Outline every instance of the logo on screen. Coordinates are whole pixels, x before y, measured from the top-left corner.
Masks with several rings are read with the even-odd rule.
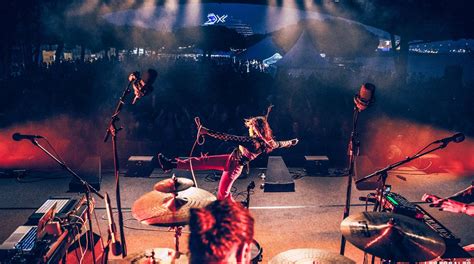
[[[204,24],[205,25],[213,25],[219,23],[223,23],[227,22],[225,20],[228,16],[229,15],[224,15],[220,16],[213,13],[209,13],[207,16],[207,20],[208,19]]]

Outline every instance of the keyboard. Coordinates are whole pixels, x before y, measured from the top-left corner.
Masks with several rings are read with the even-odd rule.
[[[56,202],[56,216],[62,219],[67,218],[69,214],[79,206],[85,200],[85,196],[72,196],[70,197],[51,197],[46,201],[28,218],[27,225],[36,225],[41,217],[52,208],[52,207]]]
[[[24,251],[31,251],[34,247],[36,241],[37,233],[37,227],[35,226],[33,226],[25,235],[15,246],[15,248]]]
[[[9,251],[10,250],[31,251],[34,247],[36,239],[37,230],[37,226],[19,226],[0,246],[0,251],[3,250]]]

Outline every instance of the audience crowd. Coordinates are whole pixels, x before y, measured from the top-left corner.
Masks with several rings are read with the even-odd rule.
[[[435,78],[413,73],[404,83],[392,72],[363,72],[356,69],[335,68],[323,73],[316,71],[298,75],[286,70],[274,69],[271,74],[263,69],[261,63],[249,63],[230,58],[187,58],[134,56],[121,59],[101,59],[91,62],[66,61],[49,65],[32,66],[16,76],[0,80],[3,95],[0,99],[0,126],[4,128],[27,121],[40,121],[62,114],[87,120],[96,127],[104,130],[116,104],[127,84],[127,77],[130,72],[152,68],[159,72],[152,94],[139,100],[135,105],[127,104],[122,112],[120,123],[125,128],[121,139],[129,141],[151,142],[154,151],[186,156],[196,136],[194,117],[199,116],[203,125],[212,129],[233,134],[246,134],[242,120],[247,117],[264,114],[270,104],[274,105],[269,121],[277,138],[284,139],[298,137],[301,143],[289,155],[325,154],[344,165],[347,144],[352,128],[353,97],[362,83],[371,82],[377,86],[375,107],[378,115],[385,114],[396,117],[407,118],[431,124],[449,130],[462,131],[471,136],[474,131],[472,119],[470,108],[473,103],[474,81],[462,81],[462,73],[448,69],[443,77]],[[224,153],[233,146],[210,140],[196,151],[215,153]],[[103,135],[89,135],[97,138]]]

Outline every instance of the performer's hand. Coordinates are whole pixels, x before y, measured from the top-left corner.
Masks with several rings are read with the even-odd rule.
[[[463,247],[464,250],[468,252],[470,252],[474,251],[474,244],[469,244],[471,245],[467,245]]]
[[[137,79],[137,75],[134,71],[134,73],[131,73],[128,78],[129,81],[131,82],[136,80]]]
[[[443,211],[447,211],[455,213],[467,213],[468,207],[468,205],[460,202],[455,201],[450,199],[445,199],[447,200],[443,200],[440,206],[441,207],[440,210]]]
[[[208,129],[204,127],[201,126],[200,131],[200,135],[207,135],[208,133]]]
[[[422,197],[421,200],[427,202],[432,203],[432,207],[433,206],[439,207],[443,199],[435,195],[425,193]]]
[[[291,145],[292,146],[294,146],[298,144],[299,140],[296,138],[291,140],[290,139]]]

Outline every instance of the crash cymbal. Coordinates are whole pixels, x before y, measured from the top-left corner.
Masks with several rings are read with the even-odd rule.
[[[173,176],[172,178],[163,180],[159,182],[154,185],[154,190],[160,192],[169,193],[183,191],[193,186],[194,186],[194,182],[191,180],[186,178],[176,177]]]
[[[216,199],[214,195],[207,191],[199,188],[192,187],[184,191],[177,193],[177,197],[170,193],[165,193],[154,191],[147,193],[136,200],[132,207],[132,213],[133,217],[143,224],[172,226],[188,224],[191,208],[201,208],[206,206]]]
[[[366,252],[386,260],[413,262],[428,261],[433,259],[443,254],[446,248],[444,241],[437,233],[432,230],[424,223],[408,217],[407,216],[390,213],[374,212],[364,212],[359,214],[351,215],[342,221],[341,226],[341,232],[346,239],[355,246]]]
[[[290,250],[280,253],[274,257],[270,260],[269,264],[286,264],[298,263],[300,264],[307,263],[314,264],[312,263],[325,264],[339,263],[342,264],[355,264],[355,261],[348,258],[340,255],[340,254],[318,249],[308,248],[302,249],[294,249]]]

